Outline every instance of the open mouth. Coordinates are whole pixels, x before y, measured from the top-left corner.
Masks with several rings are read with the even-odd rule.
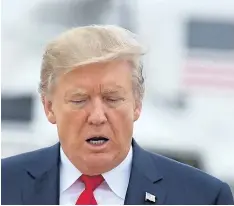
[[[97,146],[103,145],[104,144],[109,141],[109,139],[105,137],[99,136],[95,137],[93,137],[86,140],[86,142],[87,142],[92,145]]]

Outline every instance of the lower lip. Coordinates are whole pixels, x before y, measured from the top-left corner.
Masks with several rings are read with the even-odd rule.
[[[86,141],[86,142],[88,145],[90,149],[95,150],[102,150],[106,148],[110,140],[107,141],[102,144],[92,144]]]

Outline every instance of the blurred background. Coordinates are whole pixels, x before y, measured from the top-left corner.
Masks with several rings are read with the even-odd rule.
[[[134,136],[140,145],[151,151],[156,152],[198,168],[227,182],[234,189],[234,0],[228,0],[173,0],[42,0],[2,0],[2,37],[1,118],[1,146],[2,158],[54,144],[58,140],[55,126],[49,124],[45,116],[37,91],[39,80],[41,60],[44,48],[49,41],[60,33],[72,27],[93,24],[117,24],[139,34],[141,40],[149,49],[149,53],[144,57],[146,84],[146,93],[143,105],[143,111],[139,120],[135,123]]]

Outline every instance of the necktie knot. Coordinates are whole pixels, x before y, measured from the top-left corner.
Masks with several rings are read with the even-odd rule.
[[[85,189],[94,191],[104,180],[103,176],[101,175],[94,176],[82,175],[80,178],[80,179],[85,185]]]

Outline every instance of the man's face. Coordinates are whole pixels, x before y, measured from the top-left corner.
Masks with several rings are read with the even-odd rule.
[[[58,133],[62,147],[65,153],[75,166],[83,173],[94,175],[106,172],[117,166],[126,156],[129,150],[132,141],[133,125],[134,121],[138,119],[141,111],[141,104],[137,103],[133,95],[131,65],[126,61],[113,61],[108,63],[96,63],[80,67],[66,74],[60,76],[57,80],[51,98],[51,103],[45,98],[44,106],[47,117],[50,122],[57,125]]]

